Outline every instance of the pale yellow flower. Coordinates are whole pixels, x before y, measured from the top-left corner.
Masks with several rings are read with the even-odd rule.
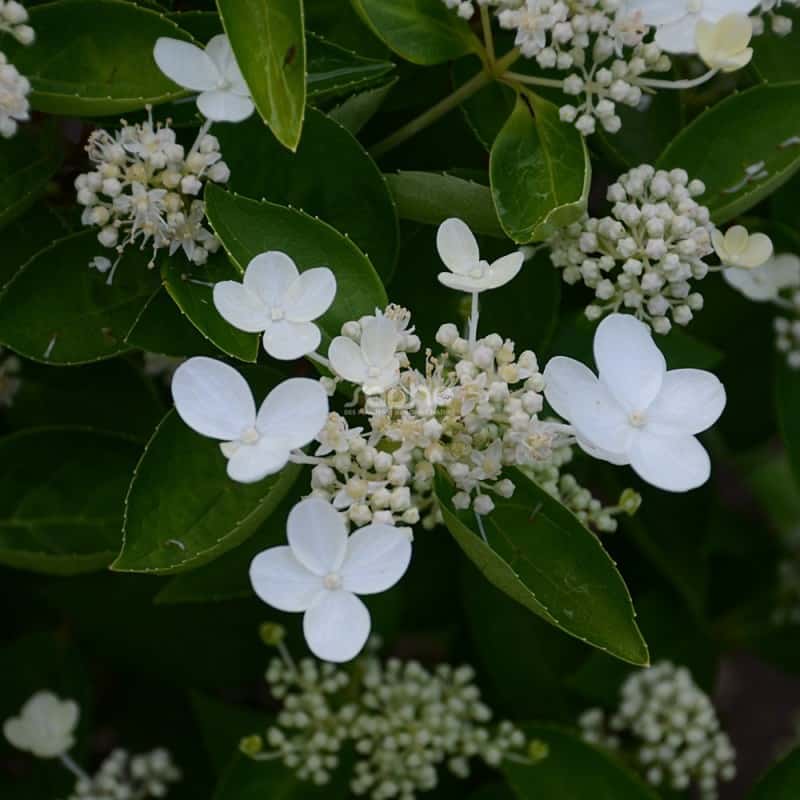
[[[749,63],[753,55],[753,50],[749,46],[753,34],[752,23],[748,16],[741,14],[729,14],[715,23],[700,19],[697,23],[695,36],[698,53],[709,68],[729,72],[740,69]]]

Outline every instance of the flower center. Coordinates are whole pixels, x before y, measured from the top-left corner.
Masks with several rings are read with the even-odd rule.
[[[342,581],[341,576],[337,573],[332,572],[326,575],[323,579],[323,584],[326,589],[331,590],[336,590],[340,589],[342,585]]]
[[[474,279],[480,279],[485,276],[488,265],[485,261],[477,262],[470,272],[469,276]]]
[[[245,444],[255,444],[259,440],[260,436],[258,430],[254,427],[249,427],[243,431],[240,437],[240,441]]]
[[[703,0],[687,0],[687,11],[690,13],[700,13],[703,9]]]
[[[633,411],[629,416],[629,421],[632,426],[636,428],[643,428],[646,422],[646,417],[644,411]]]
[[[284,308],[277,306],[271,309],[271,317],[272,321],[279,321],[284,319],[285,315]]]

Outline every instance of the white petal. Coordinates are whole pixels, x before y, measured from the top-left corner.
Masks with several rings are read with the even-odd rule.
[[[380,394],[390,387],[395,385],[399,380],[399,361],[394,359],[381,369],[377,375],[365,378],[362,385],[363,389],[366,394]]]
[[[395,351],[398,340],[397,328],[394,322],[386,317],[375,317],[367,322],[363,327],[361,339],[361,349],[367,363],[372,366],[383,367],[390,364],[395,357]]]
[[[345,380],[358,384],[363,383],[367,376],[368,368],[360,347],[351,338],[340,336],[333,339],[329,348],[328,357],[334,371]]]
[[[675,21],[683,16],[686,12],[685,4],[674,0],[628,0],[624,11],[631,12],[641,11],[643,22],[648,25],[655,26]]]
[[[234,481],[247,484],[255,483],[270,475],[277,473],[285,467],[289,460],[290,448],[284,440],[263,437],[253,444],[240,443],[228,461],[227,474]]]
[[[575,435],[577,443],[582,450],[594,458],[619,466],[630,464],[630,458],[628,452],[614,452],[602,449],[594,445],[579,435]]]
[[[703,7],[703,17],[715,21],[725,16],[733,14],[740,14],[747,15],[759,5],[760,0],[704,0]]]
[[[472,269],[480,261],[479,247],[476,239],[469,227],[462,220],[455,218],[449,218],[440,225],[437,232],[437,249],[442,262],[454,273],[465,273]]]
[[[472,293],[486,291],[489,287],[486,278],[474,278],[468,275],[457,274],[452,272],[443,272],[438,274],[438,280],[447,287],[455,290]]]
[[[656,43],[665,51],[669,53],[696,53],[695,28],[700,16],[689,13],[678,20],[658,27],[655,38]]]
[[[205,50],[220,72],[237,94],[249,95],[249,91],[240,70],[228,38],[226,34],[217,34],[207,44]]]
[[[320,577],[310,572],[297,560],[289,546],[280,546],[268,549],[256,555],[251,563],[249,573],[251,585],[260,599],[276,609],[287,612],[298,612],[307,610],[324,589]]]
[[[325,424],[329,410],[327,394],[319,381],[306,378],[292,378],[284,381],[272,390],[262,404],[257,415],[256,426],[264,438],[277,438],[286,443],[290,449],[305,446],[321,431]]]
[[[410,562],[412,551],[410,532],[405,529],[383,524],[372,524],[358,530],[349,537],[346,556],[340,572],[342,579],[342,588],[356,594],[371,594],[385,591],[397,583],[405,573]]]
[[[255,424],[256,416],[255,405],[251,391],[246,381],[235,369],[220,361],[204,357],[194,357],[180,365],[173,376],[172,392],[177,412],[186,424],[202,435],[221,440],[233,440],[238,438],[243,431]]]
[[[716,376],[709,372],[695,369],[680,369],[666,372],[661,391],[647,412],[647,429],[657,426],[659,432],[664,428],[674,433],[695,434],[703,431],[712,426],[721,415],[726,403],[725,388]]]
[[[261,299],[267,306],[282,305],[290,286],[297,280],[299,273],[293,261],[287,254],[277,251],[267,251],[256,256],[250,261],[245,272],[243,280],[244,285]]]
[[[722,269],[722,276],[728,284],[749,299],[758,302],[768,301],[777,298],[779,289],[773,281],[766,267],[751,269],[733,267]]]
[[[310,650],[319,658],[325,661],[340,663],[349,661],[356,657],[363,648],[368,638],[371,626],[369,611],[359,598],[347,591],[327,591],[319,597],[313,606],[306,611],[303,621],[304,634]]]
[[[297,359],[309,353],[315,352],[321,343],[321,334],[319,328],[311,322],[292,322],[284,320],[267,324],[263,339],[264,350],[274,358],[288,361]]]
[[[265,330],[268,324],[268,308],[260,298],[241,283],[234,281],[223,281],[214,285],[213,292],[213,299],[215,307],[222,317],[232,325],[240,330],[248,332],[260,332]]]
[[[557,413],[571,423],[587,446],[587,451],[591,448],[607,451],[612,455],[605,460],[624,460],[633,430],[629,424],[627,414],[602,382],[583,364],[571,358],[555,357],[548,362],[543,375],[545,382],[545,396],[548,402]]]
[[[606,385],[617,400],[628,412],[643,412],[657,396],[666,370],[666,363],[663,355],[654,342],[650,330],[646,325],[627,314],[612,314],[601,322],[595,334],[594,343],[594,355],[600,379]]]
[[[631,452],[631,465],[640,477],[654,486],[667,491],[684,492],[698,487],[705,483],[710,476],[710,460],[708,454],[698,440],[692,436],[659,436],[643,431],[636,436]]]
[[[323,315],[331,305],[335,297],[337,286],[335,277],[332,271],[324,266],[304,271],[291,285],[286,293],[283,303],[287,318],[295,322],[310,322]]]
[[[221,74],[213,62],[203,50],[191,43],[171,38],[161,37],[156,42],[154,49],[154,58],[160,70],[169,78],[180,86],[195,91],[207,91],[217,86],[221,78]]]
[[[490,285],[489,288],[498,288],[510,282],[519,272],[524,262],[524,255],[519,252],[515,252],[501,258],[492,263],[489,269],[487,277]]]
[[[308,570],[318,576],[324,576],[339,570],[344,560],[347,550],[347,532],[346,527],[339,513],[326,501],[317,497],[311,497],[296,504],[292,509],[287,520],[287,537],[292,551],[299,562]]]
[[[771,239],[766,235],[762,233],[754,233],[749,238],[747,249],[743,256],[743,266],[752,268],[756,268],[765,264],[773,256],[773,245]]]
[[[212,90],[201,93],[197,98],[197,105],[202,114],[209,120],[218,121],[238,122],[250,117],[255,109],[253,101],[229,90]]]

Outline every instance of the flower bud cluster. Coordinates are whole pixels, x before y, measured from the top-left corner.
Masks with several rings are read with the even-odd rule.
[[[800,0],[761,0],[760,6],[752,18],[754,35],[760,35],[767,31],[767,23],[771,32],[779,36],[785,36],[791,33],[793,28],[793,19],[778,12],[781,7],[795,8],[800,7]]]
[[[549,241],[552,264],[564,270],[563,276],[568,285],[582,282],[594,291],[596,300],[585,309],[588,319],[596,319],[624,308],[649,324],[656,333],[666,334],[673,324],[687,325],[703,304],[702,294],[692,291],[691,280],[703,279],[710,269],[704,258],[713,252],[709,210],[694,199],[706,190],[701,180],[691,180],[684,170],[655,170],[651,165],[641,165],[624,174],[608,188],[607,199],[612,205],[612,215],[601,218],[588,217],[557,232]]]
[[[432,527],[441,520],[432,493],[436,466],[442,466],[458,488],[453,501],[458,509],[471,508],[482,516],[494,509],[493,495],[511,497],[514,484],[502,475],[505,466],[526,466],[550,461],[554,448],[569,440],[570,430],[562,423],[539,421],[544,385],[535,354],[527,350],[516,357],[514,342],[494,333],[476,341],[472,349],[453,324],[442,325],[436,337],[444,352],[435,357],[428,349],[423,372],[410,366],[406,353],[420,349],[420,341],[408,326],[409,312],[389,308],[384,316],[395,315],[399,320],[394,347],[398,366],[379,394],[368,394],[368,386],[361,386],[366,399],[359,406],[360,390],[350,409],[365,414],[369,428],[350,428],[345,418],[334,413],[318,437],[320,444],[312,479],[314,493],[329,500],[356,525],[378,522]],[[358,343],[365,325],[375,317],[344,324],[342,334]],[[330,364],[338,381],[334,358]]]
[[[507,756],[519,756],[525,745],[525,736],[507,721],[493,727],[491,710],[483,703],[471,668],[440,665],[432,671],[417,663],[391,659],[384,663],[371,654],[360,657],[351,673],[331,664],[305,659],[296,666],[288,660],[273,659],[265,675],[272,694],[283,705],[274,725],[266,732],[265,743],[258,737],[247,737],[241,748],[256,760],[278,758],[301,779],[324,786],[340,763],[340,754],[345,746],[356,752],[350,788],[356,796],[368,795],[373,800],[413,800],[419,792],[436,788],[443,765],[459,778],[469,777],[471,759],[479,758],[491,767],[498,767]]]
[[[28,98],[31,88],[30,82],[8,61],[4,53],[0,50],[0,136],[10,138],[17,132],[18,123],[30,120],[30,107]],[[4,33],[13,36],[21,45],[31,45],[35,39],[34,30],[27,24],[29,17],[26,9],[17,0],[0,0],[0,34]]]
[[[579,722],[585,741],[612,749],[631,750],[637,764],[648,782],[655,786],[666,786],[677,791],[683,791],[696,784],[703,800],[716,800],[719,782],[732,780],[736,774],[734,749],[726,733],[722,731],[714,708],[709,698],[694,682],[688,670],[666,662],[660,662],[649,669],[633,673],[621,686],[620,704],[616,712],[608,716],[600,709],[590,709],[581,715]]]
[[[171,256],[181,248],[190,263],[203,264],[219,247],[218,241],[205,225],[205,205],[201,198],[205,182],[226,183],[230,172],[221,155],[217,138],[202,131],[187,154],[168,123],[155,125],[150,117],[146,122],[130,125],[122,121],[123,127],[112,134],[102,129],[92,132],[86,149],[95,170],[78,176],[75,182],[78,203],[83,207],[82,224],[99,228],[98,240],[103,247],[114,248],[120,256],[128,245],[153,248],[153,257],[149,265],[154,266],[156,253],[165,247]],[[112,267],[111,262],[102,257],[94,260],[92,265],[104,272]]]
[[[12,406],[16,394],[20,387],[21,383],[19,376],[21,363],[18,357],[11,353],[6,353],[2,347],[0,347],[0,408]]]
[[[800,369],[800,304],[797,304],[796,317],[779,316],[774,319],[775,341],[777,350],[785,355],[786,362],[791,369],[795,370]]]
[[[180,771],[174,764],[171,755],[167,750],[159,748],[151,752],[139,755],[132,755],[124,749],[115,749],[102,764],[97,773],[91,779],[79,779],[73,793],[68,800],[146,800],[146,798],[161,798],[167,796],[170,785],[182,779]]]

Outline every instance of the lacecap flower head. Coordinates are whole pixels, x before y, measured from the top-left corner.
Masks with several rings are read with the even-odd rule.
[[[599,377],[580,362],[567,357],[555,357],[547,364],[544,374],[546,399],[555,411],[572,424],[579,445],[589,454],[617,465],[629,464],[639,476],[656,487],[669,491],[684,492],[702,485],[710,477],[710,458],[695,436],[715,423],[726,405],[726,394],[722,384],[712,373],[695,369],[667,370],[664,357],[654,342],[647,326],[630,315],[613,314],[599,324],[594,341],[594,355]]]

